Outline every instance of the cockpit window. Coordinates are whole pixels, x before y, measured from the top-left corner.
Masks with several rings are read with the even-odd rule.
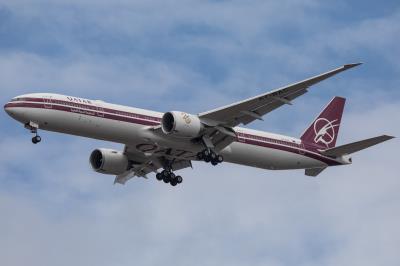
[[[19,98],[13,98],[11,101],[11,102],[18,101],[21,99]]]

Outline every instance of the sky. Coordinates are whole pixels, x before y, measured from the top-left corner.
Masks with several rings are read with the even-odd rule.
[[[331,98],[338,95],[347,99],[338,145],[382,134],[400,136],[400,64],[400,2],[396,1],[247,0],[181,1],[177,0],[97,1],[90,0],[48,1],[0,0],[0,102],[4,104],[14,96],[31,92],[50,92],[76,96],[160,111],[181,110],[194,114],[247,98],[326,71],[346,63],[360,62],[364,64],[317,85],[290,106],[284,106],[249,127],[298,137]],[[354,155],[352,166],[328,168],[317,178],[305,177],[303,171],[269,171],[225,163],[214,167],[204,163],[194,163],[194,169],[180,171],[185,181],[175,188],[157,182],[153,176],[147,180],[135,178],[123,186],[113,184],[113,177],[94,173],[87,162],[91,151],[101,147],[123,150],[122,145],[48,132],[40,132],[42,143],[32,146],[30,133],[4,113],[0,112],[0,264],[5,265],[269,265],[275,266],[352,265],[400,265],[398,250],[400,243],[400,180],[398,172],[400,141],[396,139]]]

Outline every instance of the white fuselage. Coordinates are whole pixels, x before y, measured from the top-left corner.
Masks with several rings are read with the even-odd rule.
[[[15,98],[5,106],[5,110],[15,119],[25,124],[31,122],[37,123],[40,129],[109,141],[128,145],[143,153],[149,152],[160,154],[164,152],[173,155],[190,158],[194,158],[196,154],[204,148],[202,145],[193,143],[188,139],[175,137],[173,135],[155,134],[150,128],[159,125],[163,113],[107,103],[102,101],[85,99],[55,94],[36,93],[19,96]],[[295,169],[314,168],[340,164],[340,162],[331,158],[323,156],[315,150],[306,149],[303,143],[298,139],[270,133],[243,128],[234,127],[238,139],[221,151],[225,161],[233,163],[267,169]]]

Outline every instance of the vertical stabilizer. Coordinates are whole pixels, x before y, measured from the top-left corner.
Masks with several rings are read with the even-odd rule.
[[[320,146],[324,148],[331,148],[335,147],[336,142],[339,131],[342,115],[345,103],[345,98],[339,97],[334,97],[331,101],[320,114],[313,122],[303,134],[300,139],[304,142],[308,143],[312,143]]]

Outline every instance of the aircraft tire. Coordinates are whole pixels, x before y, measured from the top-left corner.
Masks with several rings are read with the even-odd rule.
[[[157,173],[156,175],[156,179],[159,181],[163,180],[163,178],[161,173]]]
[[[35,144],[39,143],[41,141],[41,137],[39,136],[34,136],[32,139],[32,143]]]
[[[170,176],[169,172],[165,170],[163,170],[161,174],[162,175],[162,179],[164,182],[165,183],[169,183],[171,179]]]
[[[213,152],[211,152],[210,157],[211,161],[215,161],[217,158],[217,154]]]

